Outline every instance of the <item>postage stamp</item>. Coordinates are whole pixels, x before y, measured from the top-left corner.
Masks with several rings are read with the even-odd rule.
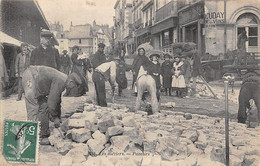
[[[25,121],[5,120],[4,122],[3,145],[3,155],[5,158],[7,162],[25,163],[30,164],[36,164],[38,163],[38,159],[39,137],[39,122]]]

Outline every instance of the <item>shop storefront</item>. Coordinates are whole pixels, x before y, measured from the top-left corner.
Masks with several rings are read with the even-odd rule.
[[[246,31],[247,39],[248,39],[245,43],[247,52],[251,52],[255,53],[260,51],[259,43],[260,41],[259,33],[260,31],[260,9],[255,6],[260,6],[260,2],[252,0],[244,1],[227,1],[227,9],[225,13],[224,8],[224,1],[214,1],[205,1],[205,28],[206,52],[213,55],[217,55],[225,53],[224,47],[224,43],[227,42],[227,50],[233,51],[237,49],[238,36],[242,31]],[[225,37],[224,36],[224,27],[225,25],[224,18],[226,14],[227,22],[226,41],[224,41]]]
[[[193,42],[197,44],[197,48],[199,52],[203,54],[205,50],[205,45],[203,29],[204,27],[204,3],[203,1],[199,1],[199,2],[182,8],[178,11],[179,25],[179,41],[182,42]]]
[[[177,19],[176,17],[172,17],[168,19],[158,23],[153,26],[151,30],[151,33],[153,37],[153,46],[157,49],[162,49],[167,52],[167,48],[172,44],[172,43],[177,42]],[[164,50],[165,48],[166,50]]]

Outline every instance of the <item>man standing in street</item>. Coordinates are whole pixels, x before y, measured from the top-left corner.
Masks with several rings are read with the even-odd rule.
[[[22,75],[25,70],[29,67],[30,63],[30,50],[28,48],[28,44],[26,43],[22,43],[21,46],[21,50],[22,52],[17,55],[15,63],[15,70],[16,74],[15,74],[18,79],[18,96],[17,101],[20,101],[22,97],[23,90],[22,85]]]
[[[41,45],[33,50],[31,54],[30,65],[39,65],[48,66],[53,68],[59,70],[60,66],[60,62],[59,53],[57,49],[52,46],[52,42],[53,34],[49,31],[42,31],[41,34],[40,41]]]
[[[109,81],[112,91],[112,95],[114,95],[115,88],[116,74],[116,69],[118,64],[119,64],[120,59],[118,56],[117,58],[113,58],[113,60],[108,62],[103,63],[95,68],[93,73],[93,77],[92,77],[95,87],[96,94],[97,98],[97,105],[102,106],[100,107],[105,107],[107,106],[106,97],[105,85],[105,81]]]
[[[102,64],[106,62],[106,57],[104,53],[105,44],[101,43],[99,43],[98,46],[98,50],[93,56],[91,59],[91,63],[94,70],[93,71],[92,79],[94,83],[95,87],[97,102],[98,105],[105,107],[107,106],[106,98],[105,87],[105,78],[103,74],[96,70],[95,69]]]
[[[56,128],[60,127],[61,107],[61,95],[65,88],[65,86],[70,84],[69,77],[63,73],[57,70],[50,67],[44,66],[31,66],[26,70],[25,70],[23,74],[22,85],[24,89],[27,114],[27,119],[34,121],[40,121],[40,145],[48,145],[49,143],[48,137],[50,136],[49,123],[50,118],[53,122],[54,120],[54,125]],[[74,87],[69,87],[72,88]]]
[[[61,65],[60,66],[60,71],[63,72],[63,73],[68,75],[70,71],[70,67],[71,63],[69,55],[67,54],[67,50],[63,50],[62,54],[63,53],[60,58]]]

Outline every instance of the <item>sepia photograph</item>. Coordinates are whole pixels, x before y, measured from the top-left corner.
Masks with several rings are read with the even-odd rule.
[[[52,166],[260,166],[260,4],[260,0],[0,0],[0,60],[1,66],[0,125],[0,166],[25,165]]]

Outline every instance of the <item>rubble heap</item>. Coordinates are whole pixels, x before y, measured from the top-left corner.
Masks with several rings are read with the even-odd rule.
[[[153,165],[157,166],[178,165],[224,165],[225,161],[225,149],[224,120],[201,115],[178,112],[174,112],[171,110],[161,110],[161,113],[148,116],[145,111],[130,112],[125,105],[111,104],[107,107],[100,107],[86,102],[80,111],[80,108],[61,125],[61,129],[66,138],[62,138],[60,132],[55,128],[50,138],[51,143],[62,156],[60,162],[60,166],[71,165],[75,166],[86,165],[122,166],[126,165],[137,166],[148,166]],[[230,155],[231,165],[257,165],[257,159],[259,155],[259,142],[257,138],[260,134],[254,129],[249,129],[244,125],[234,122],[230,122]]]

